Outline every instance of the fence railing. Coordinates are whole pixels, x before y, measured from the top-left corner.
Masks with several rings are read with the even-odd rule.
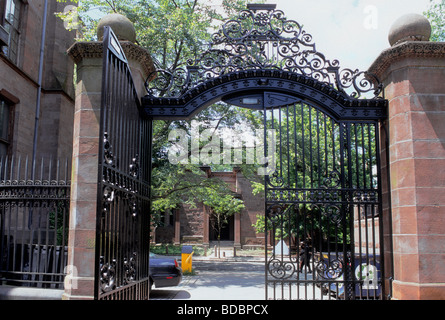
[[[67,260],[67,252],[69,217],[70,177],[71,166],[69,161],[42,159],[33,162],[26,157],[5,157],[0,159],[0,285],[25,286],[43,288],[63,289],[63,285]]]

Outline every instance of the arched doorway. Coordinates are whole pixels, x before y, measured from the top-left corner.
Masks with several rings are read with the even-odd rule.
[[[287,20],[283,12],[270,5],[250,4],[247,9],[240,12],[238,19],[226,22],[214,36],[210,47],[186,66],[173,70],[158,70],[150,76],[146,86],[148,94],[142,98],[141,108],[144,120],[169,119],[188,119],[207,106],[219,101],[259,111],[263,117],[262,167],[257,172],[264,176],[265,198],[264,230],[267,239],[265,267],[266,299],[323,299],[331,296],[341,299],[369,298],[382,299],[384,290],[384,260],[380,251],[383,247],[382,222],[382,201],[380,167],[379,124],[386,116],[387,101],[379,96],[381,89],[379,81],[370,74],[356,70],[341,69],[338,60],[331,61],[317,51],[311,37],[297,22]]]
[[[216,221],[212,221],[215,219],[210,219],[209,224],[210,224],[209,233],[209,241],[213,242],[217,242],[218,240],[228,242],[228,241],[233,242],[234,240],[234,223],[235,217],[231,216],[227,218],[227,222],[222,226],[220,230],[217,228],[217,224]]]

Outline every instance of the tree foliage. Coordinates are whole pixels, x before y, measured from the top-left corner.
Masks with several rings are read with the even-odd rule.
[[[73,3],[77,4],[77,10],[55,13],[61,18],[69,22],[79,21],[78,24],[71,24],[71,28],[77,28],[79,32],[79,40],[91,41],[96,40],[96,28],[101,16],[111,13],[121,13],[134,23],[138,44],[148,49],[160,68],[165,69],[174,69],[197,55],[202,49],[203,44],[209,42],[212,31],[216,29],[222,20],[236,12],[241,8],[245,8],[246,0],[224,0],[221,6],[211,5],[212,1],[206,2],[194,0],[72,0],[57,0],[58,2]]]
[[[331,237],[335,237],[337,242],[349,243],[350,235],[349,224],[353,217],[350,209],[344,202],[342,190],[352,190],[349,197],[364,197],[371,202],[377,195],[378,182],[377,175],[376,125],[371,123],[338,123],[320,110],[306,103],[297,103],[271,112],[266,121],[268,128],[276,128],[278,147],[275,154],[276,170],[270,177],[270,186],[267,196],[280,205],[281,214],[269,214],[267,219],[263,216],[258,216],[254,226],[258,233],[265,231],[267,223],[267,230],[275,235],[276,239],[293,239],[297,244],[298,238],[309,237],[321,243]],[[258,191],[265,191],[260,189],[262,185],[258,185]],[[284,203],[294,203],[289,205]]]
[[[77,10],[57,14],[67,22],[81,21],[80,25],[71,24],[79,29],[79,40],[96,40],[96,28],[99,16],[109,13],[120,13],[126,16],[134,23],[138,43],[150,51],[158,69],[173,70],[191,60],[195,60],[223,20],[232,17],[241,9],[245,9],[247,0],[223,0],[219,6],[211,6],[212,1],[180,0],[72,0],[79,5]],[[376,163],[375,146],[371,142],[375,135],[374,129],[364,125],[352,126],[349,135],[352,142],[349,154],[341,154],[340,125],[318,110],[302,103],[281,108],[290,112],[283,114],[283,121],[279,122],[277,116],[268,118],[267,127],[277,131],[281,148],[277,150],[276,159],[282,159],[277,165],[277,176],[290,188],[306,189],[334,187],[342,158],[349,162],[347,175],[353,178],[351,188],[375,185],[372,171]],[[153,216],[176,208],[183,203],[193,206],[198,202],[206,204],[221,226],[230,216],[244,208],[242,201],[234,196],[229,187],[219,179],[208,178],[200,166],[207,163],[171,164],[167,154],[173,142],[168,139],[170,130],[183,130],[190,144],[193,138],[190,121],[174,121],[154,121],[153,137],[152,208]],[[263,126],[263,112],[239,108],[222,103],[218,103],[204,110],[193,119],[200,124],[199,132],[246,126],[255,131]],[[326,207],[292,206],[287,213],[292,216],[286,229],[292,234],[301,233],[304,226],[306,232],[325,233],[338,226],[327,219]],[[259,164],[239,164],[244,175],[251,180],[255,194],[264,194],[264,181],[254,173]],[[428,14],[436,31],[443,33],[443,15],[444,1],[434,0]],[[231,165],[212,163],[212,170],[231,170]],[[256,225],[258,233],[264,231],[265,221],[259,218]],[[206,146],[206,141],[199,141],[198,150]],[[308,230],[306,222],[310,217],[312,230]],[[280,153],[288,156],[280,158]]]
[[[211,225],[216,232],[218,241],[220,241],[221,234],[221,230],[228,224],[229,218],[237,213],[240,213],[245,207],[242,200],[234,197],[230,194],[221,195],[213,191],[209,191],[206,195],[204,202],[204,204],[210,208],[210,217]]]
[[[69,27],[78,29],[78,41],[97,41],[97,27],[100,17],[110,13],[121,13],[134,23],[139,45],[149,50],[157,68],[172,70],[185,64],[188,60],[196,58],[203,50],[204,45],[210,42],[212,34],[223,21],[246,7],[247,0],[224,0],[218,5],[212,5],[212,1],[180,0],[56,0],[69,4],[77,4],[77,9],[56,13]],[[153,130],[152,215],[156,224],[157,216],[184,203],[194,206],[199,202],[203,202],[210,207],[212,212],[221,216],[223,221],[230,215],[243,209],[242,200],[235,198],[227,185],[219,179],[207,178],[204,171],[200,169],[200,164],[186,164],[176,165],[169,162],[168,150],[172,143],[168,141],[168,133],[174,129],[185,129],[190,140],[190,121],[158,121],[153,122]],[[249,120],[249,113],[221,103],[202,111],[194,120],[199,122],[202,130],[213,128],[232,127]],[[215,165],[214,169],[225,170],[229,167]],[[199,149],[205,144],[201,143]]]
[[[430,22],[432,27],[432,32],[430,40],[439,42],[441,41],[445,41],[445,0],[430,0],[430,5],[427,11],[424,12],[424,14]]]

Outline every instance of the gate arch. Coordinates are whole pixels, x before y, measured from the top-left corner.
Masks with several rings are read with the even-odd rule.
[[[255,96],[260,92],[270,92],[285,96],[303,99],[317,104],[333,117],[339,120],[370,119],[384,119],[386,115],[386,99],[352,99],[345,94],[337,90],[330,85],[316,80],[306,76],[287,71],[267,69],[254,69],[226,74],[219,77],[211,79],[186,92],[180,97],[157,97],[150,95],[142,97],[142,103],[147,117],[154,119],[172,118],[187,119],[193,116],[203,109],[221,100],[241,106],[252,108],[252,105],[247,105],[233,100],[239,97],[251,95]],[[261,101],[259,101],[256,108],[261,108]]]
[[[338,60],[330,61],[317,51],[310,35],[295,21],[287,20],[284,14],[273,5],[252,4],[238,14],[238,19],[227,21],[213,37],[208,49],[184,67],[173,70],[158,70],[149,76],[146,82],[147,95],[142,98],[143,117],[150,120],[165,119],[189,119],[203,109],[218,101],[263,111],[265,128],[277,131],[276,169],[265,176],[265,232],[271,243],[266,243],[266,299],[321,299],[332,296],[345,299],[364,298],[383,298],[384,286],[383,256],[379,249],[383,248],[382,221],[382,204],[379,139],[378,134],[380,121],[386,119],[388,102],[381,96],[382,86],[376,77],[366,72],[341,68]],[[311,274],[301,264],[306,256],[310,258]],[[265,155],[268,154],[267,134],[265,129]],[[299,244],[306,244],[308,251]]]

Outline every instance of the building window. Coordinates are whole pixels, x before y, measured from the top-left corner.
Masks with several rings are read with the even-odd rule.
[[[19,33],[20,21],[20,17],[22,6],[21,0],[6,0],[6,5],[4,11],[4,29],[9,33],[9,38],[8,45],[2,48],[3,53],[14,63],[18,63],[17,62],[19,43],[19,39],[20,31]]]
[[[8,154],[8,151],[10,143],[10,124],[11,116],[10,118],[12,106],[0,96],[0,156],[4,156]]]

